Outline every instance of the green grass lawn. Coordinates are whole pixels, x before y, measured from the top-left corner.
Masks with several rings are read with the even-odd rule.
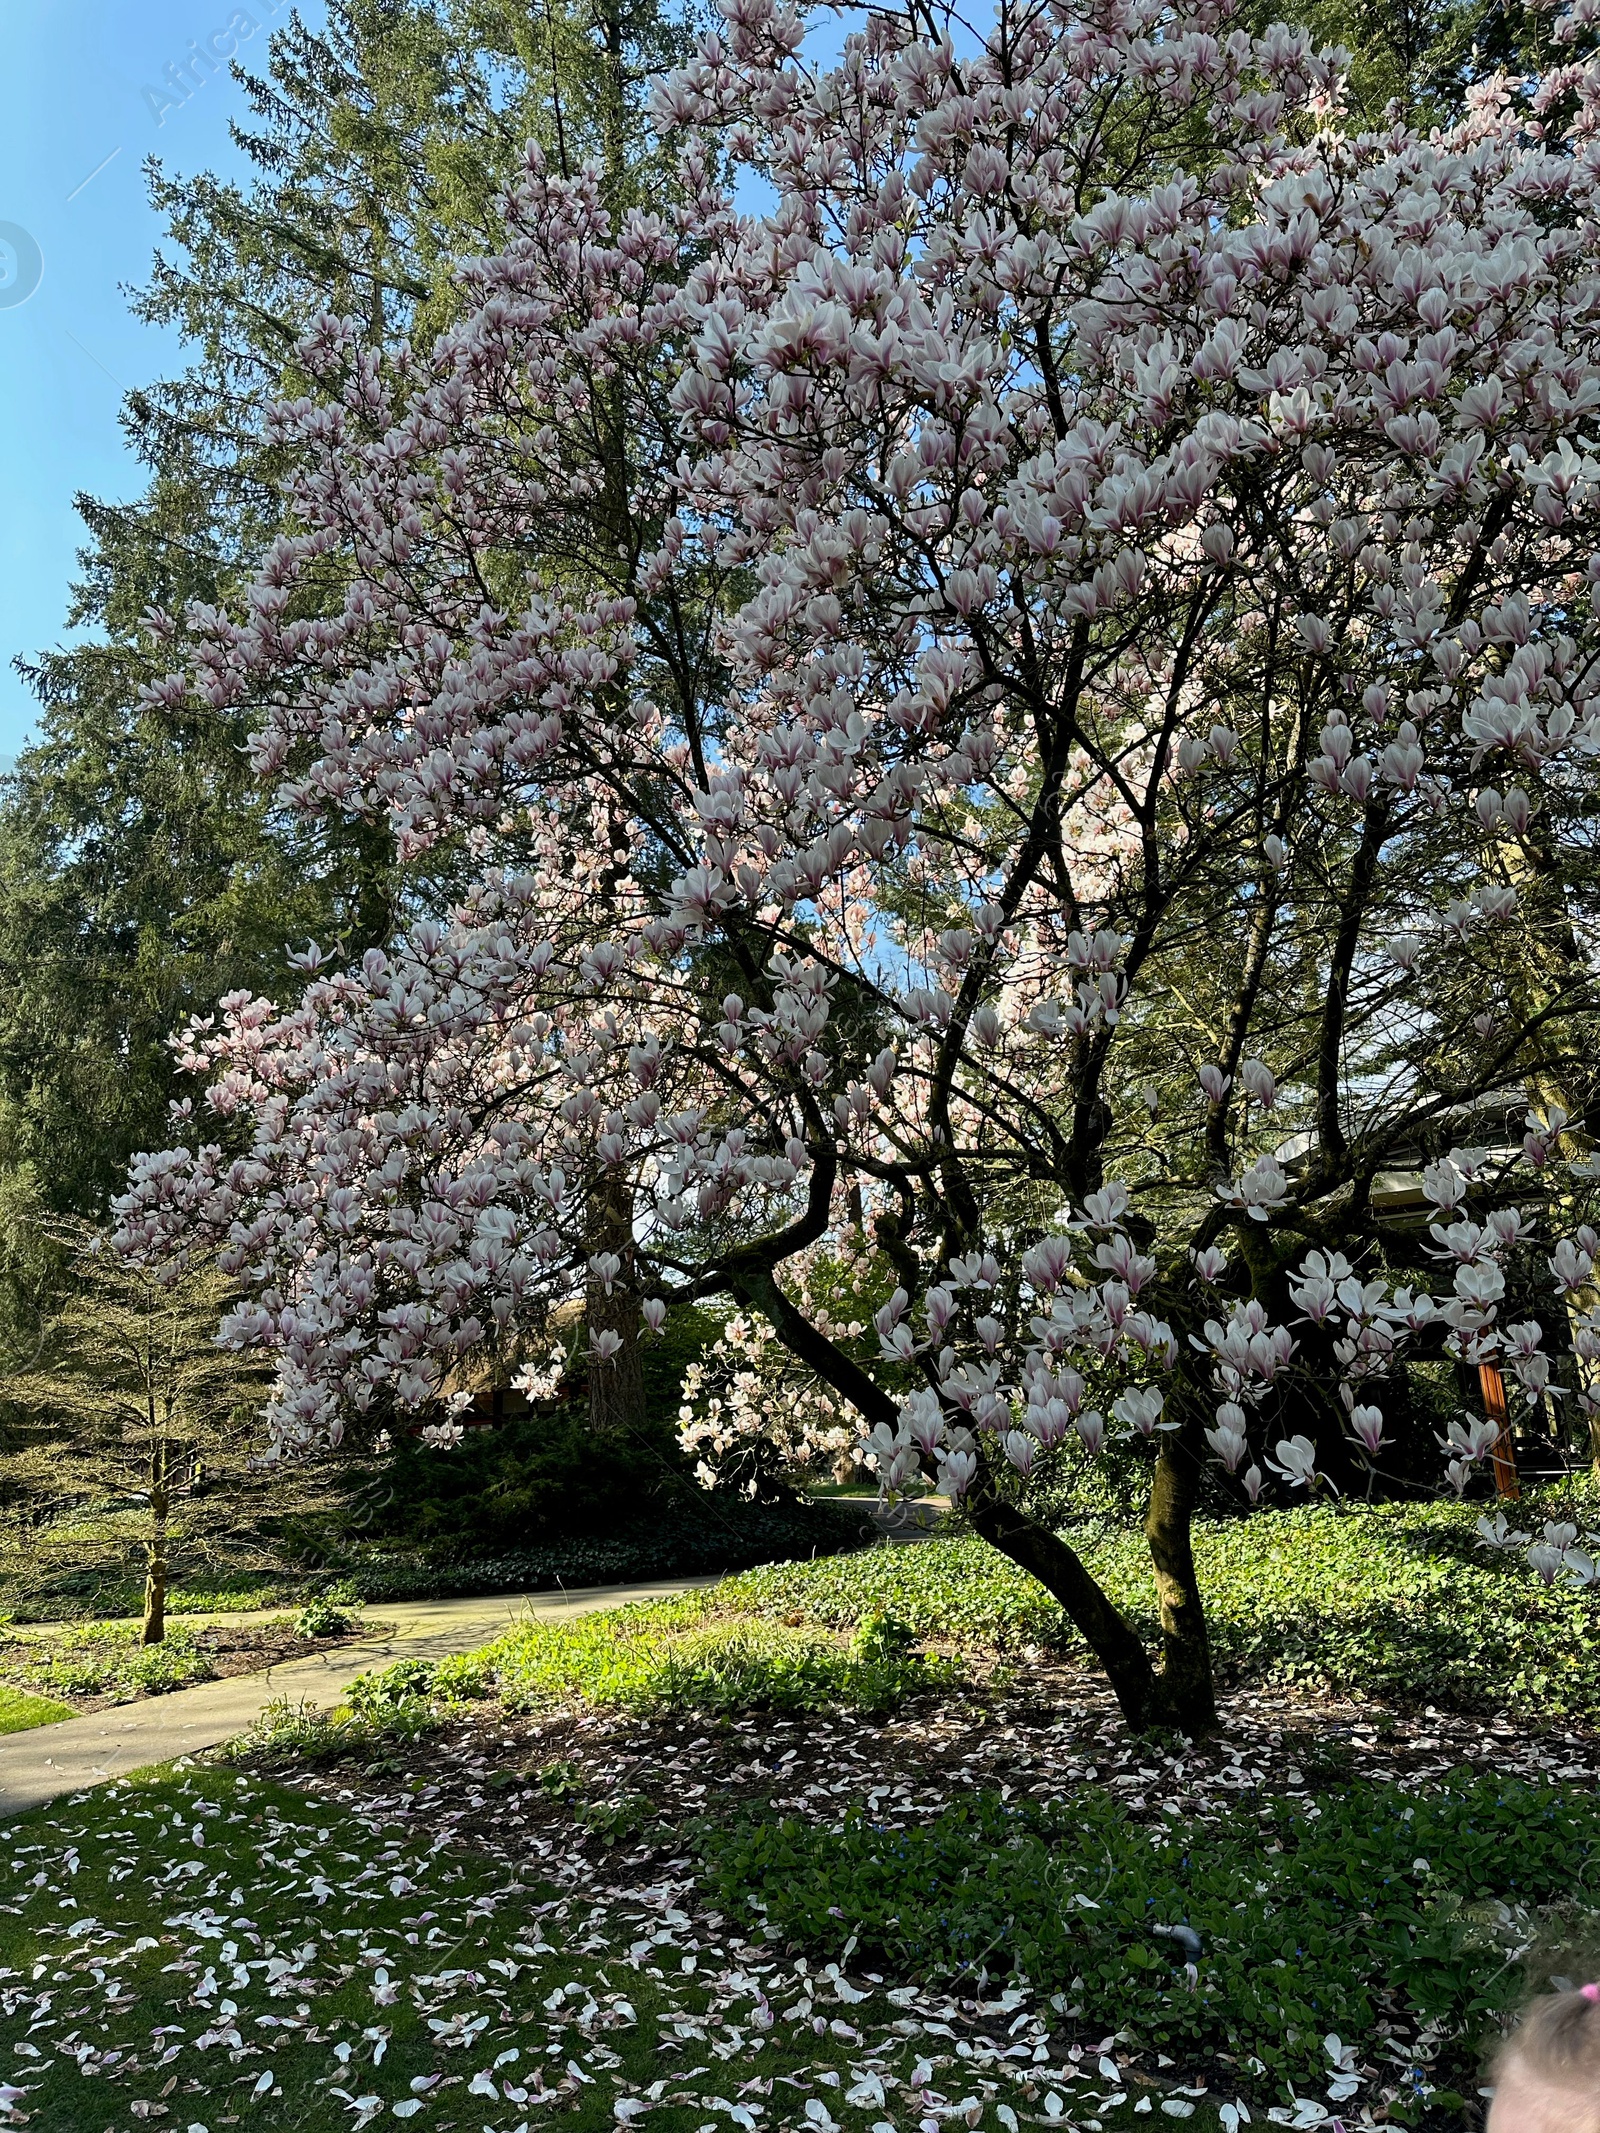
[[[0,1734],[10,1734],[56,1723],[74,1715],[70,1707],[56,1700],[0,1684]]]
[[[1039,2028],[1028,1994],[992,1989],[987,2019],[964,2027],[942,1999],[785,1955],[715,1915],[681,1909],[691,1862],[664,1862],[651,1883],[584,1896],[435,1846],[425,1812],[398,1822],[242,1774],[178,1769],[120,1783],[6,1826],[10,1901],[0,1905],[0,2071],[34,2126],[55,2133],[134,2133],[139,2126],[276,2129],[305,2133],[408,2121],[430,2133],[510,2133],[551,2118],[582,2133],[644,2121],[654,2133],[913,2130],[932,2110],[944,2124],[1008,2133],[1120,2095],[1094,2118],[1133,2129],[1151,2090],[1094,2053],[1072,2077],[1034,2064]],[[1161,2090],[1161,2110],[1214,2126],[1213,2101]]]

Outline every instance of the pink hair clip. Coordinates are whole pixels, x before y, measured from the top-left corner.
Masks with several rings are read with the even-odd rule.
[[[1580,1989],[1581,1996],[1591,2004],[1600,2003],[1600,1983],[1592,1982],[1583,1985]]]

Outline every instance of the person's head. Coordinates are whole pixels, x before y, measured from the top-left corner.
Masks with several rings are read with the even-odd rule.
[[[1543,1997],[1533,2003],[1499,2053],[1493,2072],[1494,2093],[1486,2133],[1600,2133],[1600,1984],[1588,1984],[1577,1989]]]

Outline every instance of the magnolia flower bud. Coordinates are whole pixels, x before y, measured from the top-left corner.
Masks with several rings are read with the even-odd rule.
[[[1399,932],[1389,938],[1384,945],[1386,954],[1398,967],[1409,972],[1415,969],[1424,944],[1421,936],[1411,932]]]
[[[1374,1405],[1357,1405],[1352,1408],[1350,1420],[1353,1433],[1369,1456],[1375,1456],[1387,1441],[1383,1432],[1384,1417],[1381,1408]]]
[[[605,1294],[611,1295],[614,1282],[622,1267],[622,1261],[617,1255],[607,1252],[591,1256],[589,1263],[590,1270],[599,1281]]]
[[[1224,1409],[1219,1411],[1218,1427],[1206,1432],[1206,1441],[1230,1474],[1236,1473],[1248,1450],[1248,1440],[1242,1428],[1243,1418],[1242,1410],[1233,1407],[1232,1413],[1238,1415],[1240,1427],[1231,1426],[1223,1421]]]
[[[940,1285],[929,1290],[925,1303],[925,1314],[930,1335],[936,1338],[941,1336],[955,1314],[956,1306],[955,1299],[949,1290]]]
[[[1220,1066],[1207,1064],[1199,1068],[1198,1079],[1203,1092],[1212,1107],[1220,1107],[1231,1085],[1231,1077],[1224,1074]]]
[[[1002,1445],[1006,1458],[1022,1477],[1026,1478],[1031,1474],[1039,1449],[1036,1439],[1025,1431],[1015,1430],[1006,1433],[1002,1441]]]
[[[1052,1398],[1042,1407],[1033,1412],[1033,1426],[1043,1448],[1049,1450],[1061,1443],[1073,1428],[1073,1416],[1068,1404],[1060,1398]]]
[[[959,1501],[970,1487],[977,1474],[978,1466],[976,1455],[969,1450],[959,1450],[943,1455],[939,1461],[939,1479],[944,1492],[952,1502]]]
[[[1263,1110],[1271,1110],[1275,1105],[1277,1093],[1275,1079],[1270,1070],[1258,1058],[1241,1062],[1238,1075],[1240,1084],[1260,1105]]]

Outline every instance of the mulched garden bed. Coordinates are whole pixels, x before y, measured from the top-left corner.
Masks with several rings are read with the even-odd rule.
[[[297,1630],[292,1615],[278,1621],[247,1624],[222,1623],[198,1628],[173,1623],[164,1646],[140,1647],[129,1625],[108,1625],[89,1633],[76,1628],[54,1635],[0,1633],[0,1683],[58,1699],[81,1715],[232,1676],[257,1672],[385,1634],[383,1625],[359,1623],[343,1634],[310,1638]],[[161,1654],[170,1655],[170,1678],[127,1678],[126,1667],[151,1661],[162,1666]]]
[[[517,1719],[493,1708],[411,1748],[385,1746],[378,1770],[351,1763],[306,1783],[365,1790],[402,1805],[408,1794],[440,1829],[508,1862],[554,1836],[573,1842],[575,1797],[589,1805],[644,1800],[670,1821],[748,1811],[836,1816],[855,1800],[912,1820],[935,1815],[964,1789],[1055,1799],[1081,1785],[1111,1793],[1136,1815],[1221,1808],[1254,1791],[1292,1797],[1361,1779],[1421,1786],[1459,1768],[1600,1785],[1600,1734],[1575,1726],[1523,1726],[1506,1717],[1392,1710],[1261,1690],[1226,1696],[1217,1730],[1199,1741],[1129,1736],[1107,1689],[1085,1669],[1041,1664],[1009,1667],[986,1691],[924,1699],[885,1719],[822,1715],[647,1719],[602,1710]],[[619,1850],[603,1828],[586,1838],[578,1838],[594,1856]],[[573,1772],[553,1797],[539,1773],[566,1763]]]

